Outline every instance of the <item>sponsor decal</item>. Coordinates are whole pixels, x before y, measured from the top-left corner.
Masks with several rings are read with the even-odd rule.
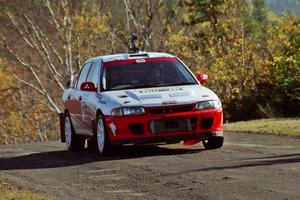
[[[89,85],[87,84],[85,84],[84,87],[84,89],[90,89]]]
[[[88,111],[89,109],[87,104],[86,102],[87,98],[88,100],[89,94],[84,94],[82,98],[81,104],[82,114],[82,121],[88,121]]]
[[[145,63],[147,61],[144,59],[138,59],[137,58],[136,63]]]
[[[116,136],[116,134],[117,128],[113,122],[112,121],[109,125],[110,128],[114,136]]]
[[[81,104],[82,114],[82,121],[88,121],[88,106],[84,103]]]
[[[174,104],[178,103],[174,100],[165,100],[167,101],[162,101],[162,105],[167,105]]]
[[[184,89],[182,88],[154,88],[156,89],[151,89],[141,90],[138,92],[142,94],[143,93],[155,93],[159,92],[174,91],[181,91]]]

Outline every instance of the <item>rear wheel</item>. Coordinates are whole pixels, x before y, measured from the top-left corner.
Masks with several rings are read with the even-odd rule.
[[[110,147],[109,142],[108,132],[107,131],[104,119],[102,115],[99,115],[97,119],[97,144],[98,152],[100,155],[104,155],[108,153]]]
[[[75,131],[72,125],[71,119],[69,114],[67,113],[66,112],[65,119],[65,134],[66,144],[67,148],[69,151],[80,150],[84,149],[85,142],[85,138],[83,138],[75,134]]]
[[[220,148],[223,146],[224,138],[222,137],[210,137],[206,140],[202,141],[203,145],[205,148],[206,149],[208,150]]]

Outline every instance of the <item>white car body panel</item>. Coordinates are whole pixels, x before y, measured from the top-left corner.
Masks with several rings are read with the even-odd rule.
[[[112,101],[118,107],[139,106],[150,107],[161,106],[174,105],[191,104],[196,103],[200,101],[204,101],[218,99],[218,98],[213,92],[206,88],[202,86],[198,85],[190,85],[186,86],[161,87],[141,89],[122,90],[103,92],[101,96],[108,101]],[[108,111],[114,108],[114,106],[107,109]],[[105,115],[110,115],[109,111],[107,114]]]

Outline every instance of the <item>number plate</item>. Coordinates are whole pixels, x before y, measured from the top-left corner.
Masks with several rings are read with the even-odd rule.
[[[179,124],[178,122],[174,120],[175,121],[166,121],[164,124],[164,128],[167,129],[174,129],[178,128]]]
[[[173,120],[163,120],[151,121],[149,124],[149,128],[152,133],[156,133],[173,132],[180,132],[191,131],[192,129],[191,123],[190,119],[175,119]]]

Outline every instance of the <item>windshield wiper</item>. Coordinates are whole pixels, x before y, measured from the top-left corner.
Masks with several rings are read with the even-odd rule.
[[[169,84],[171,83],[156,84],[158,85],[152,84],[145,84],[129,85],[130,84],[126,85],[119,85],[112,88],[109,90],[115,90],[130,89],[134,89],[147,88],[156,87],[171,86],[188,85],[193,85],[197,83],[190,82],[180,81],[182,82],[173,83]]]
[[[158,87],[156,85],[152,84],[139,84],[135,86],[137,87],[135,88],[145,88]]]
[[[110,88],[110,90],[114,90],[127,89],[131,89],[136,87],[133,85],[119,85],[117,86],[116,86],[112,88]]]
[[[135,85],[119,85],[115,87],[111,88],[111,90],[115,90],[128,89],[135,89],[144,88],[157,87],[156,85],[150,84],[139,84]]]
[[[156,85],[160,87],[165,86],[172,86],[187,85],[193,85],[197,84],[193,82],[189,82],[181,81],[182,82],[178,82],[169,84],[162,84]]]

